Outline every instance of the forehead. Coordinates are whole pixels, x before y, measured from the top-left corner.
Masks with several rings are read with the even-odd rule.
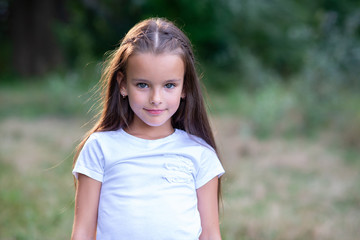
[[[184,63],[180,55],[173,53],[164,53],[160,54],[146,53],[139,53],[141,54],[136,54],[129,57],[126,72],[128,78],[139,78],[149,80],[157,79],[158,80],[183,79],[185,70]]]

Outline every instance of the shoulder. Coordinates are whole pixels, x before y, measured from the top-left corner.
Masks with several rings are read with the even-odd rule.
[[[200,151],[206,154],[215,154],[216,156],[215,150],[207,143],[201,138],[199,137],[186,132],[186,131],[178,129],[176,129],[177,136],[178,138],[177,140],[187,147],[196,148],[197,151]]]
[[[92,133],[87,140],[89,143],[89,141],[93,141],[100,142],[112,139],[112,138],[116,138],[120,137],[119,130],[115,130],[113,131],[100,131]]]
[[[90,155],[99,159],[101,158],[102,159],[106,158],[112,154],[115,150],[120,150],[121,146],[122,145],[127,142],[121,140],[121,134],[118,133],[118,131],[105,131],[101,132],[95,132],[90,135],[85,142],[85,143],[81,149],[80,154],[80,156],[85,155]]]
[[[89,148],[102,149],[106,149],[106,145],[107,146],[111,145],[117,142],[120,137],[120,134],[117,132],[119,131],[104,131],[100,132],[95,132],[91,134],[90,135],[85,142],[83,149],[84,148]]]
[[[193,162],[195,168],[196,184],[196,189],[198,189],[216,176],[221,176],[225,172],[220,160],[215,150],[201,138],[187,133],[181,130],[177,130],[179,139],[181,138],[179,142],[176,146],[176,151],[181,151],[180,155],[185,157],[189,159]]]

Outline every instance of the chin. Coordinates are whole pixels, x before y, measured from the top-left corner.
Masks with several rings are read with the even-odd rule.
[[[151,127],[160,127],[164,125],[166,123],[147,123],[145,124]]]
[[[145,124],[151,127],[160,127],[164,125],[169,121],[167,120],[165,121],[143,121]]]

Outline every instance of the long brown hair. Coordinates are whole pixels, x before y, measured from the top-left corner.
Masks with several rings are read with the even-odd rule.
[[[128,98],[122,98],[120,92],[120,87],[116,77],[120,71],[126,79],[126,68],[129,57],[135,54],[144,53],[149,53],[158,54],[171,52],[179,55],[182,59],[185,66],[184,81],[184,92],[186,96],[181,102],[177,111],[172,118],[172,127],[184,130],[188,133],[197,136],[201,138],[217,152],[216,146],[212,131],[209,122],[204,101],[200,82],[195,67],[195,60],[191,44],[189,40],[183,32],[171,22],[165,19],[159,18],[151,18],[140,22],[133,27],[126,35],[117,49],[111,53],[105,63],[106,67],[100,80],[103,92],[102,97],[103,106],[100,118],[95,125],[85,136],[83,140],[79,145],[74,160],[73,165],[75,165],[78,156],[86,141],[92,133],[100,131],[108,131],[115,130],[129,125],[133,119],[134,114],[129,105]],[[219,181],[219,191],[220,193],[220,179]]]

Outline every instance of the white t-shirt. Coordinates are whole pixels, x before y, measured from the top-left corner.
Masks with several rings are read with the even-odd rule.
[[[152,140],[141,139],[131,135],[121,129],[116,131],[98,132],[92,134],[81,151],[72,173],[77,177],[79,173],[86,175],[102,183],[98,212],[97,233],[97,240],[128,239],[132,240],[171,239],[187,240],[198,239],[201,232],[200,216],[197,207],[197,199],[196,190],[213,178],[223,174],[224,170],[214,150],[201,139],[188,134],[184,131],[176,129],[174,133],[162,139]]]

